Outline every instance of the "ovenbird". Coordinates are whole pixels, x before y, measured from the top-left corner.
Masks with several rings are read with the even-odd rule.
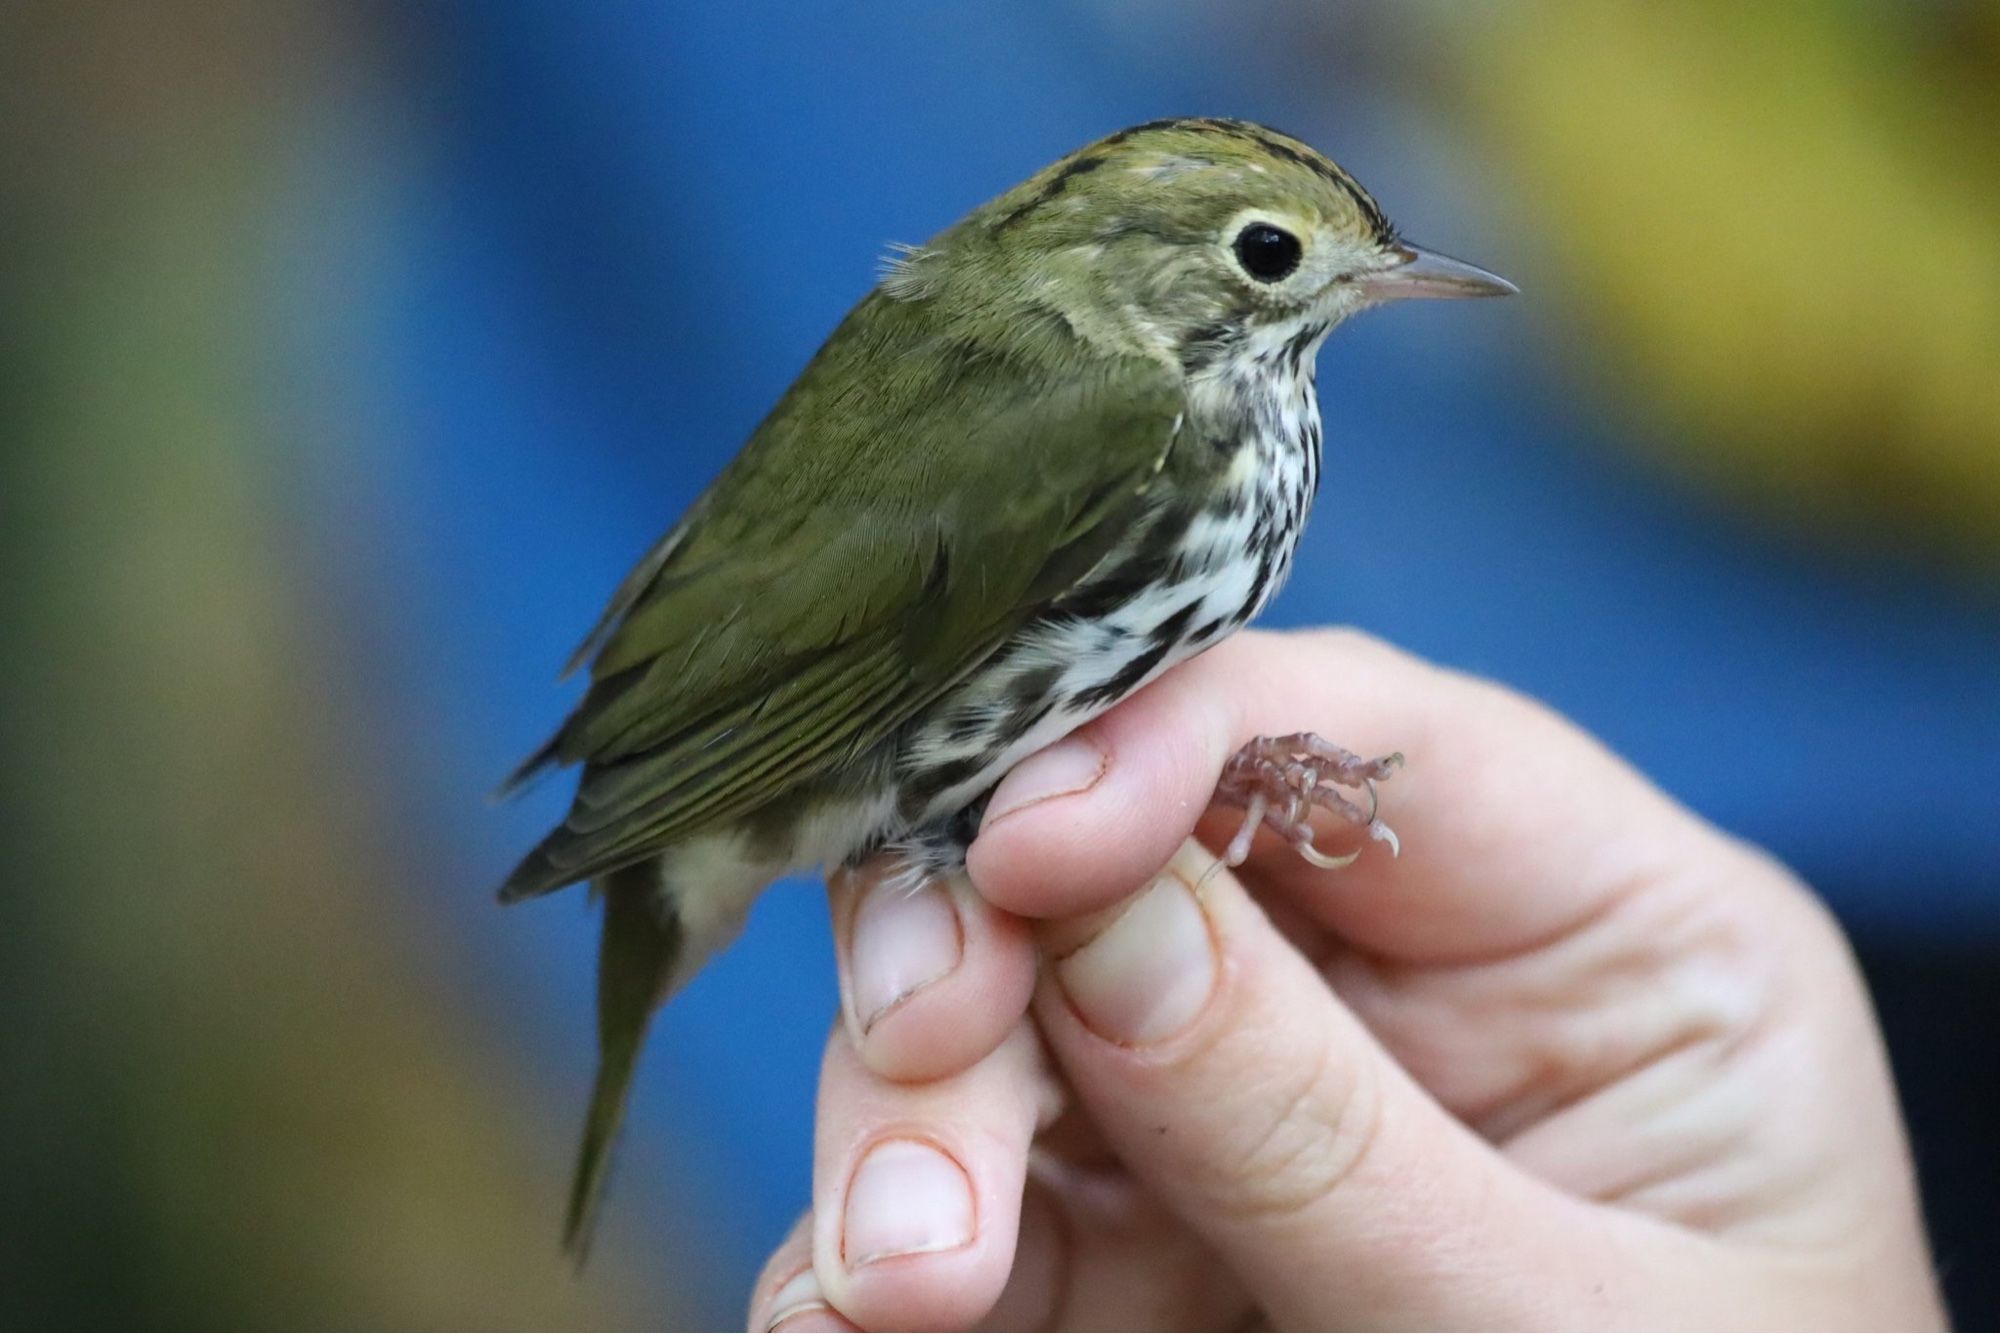
[[[628,576],[571,664],[592,663],[587,697],[510,784],[555,764],[583,765],[570,814],[511,874],[500,895],[511,902],[587,879],[604,904],[598,995],[600,1062],[566,1220],[566,1244],[582,1252],[649,1016],[738,926],[756,893],[783,874],[895,849],[916,875],[959,869],[989,792],[1010,767],[1246,623],[1282,583],[1318,483],[1321,430],[1315,392],[1315,355],[1331,328],[1353,312],[1396,298],[1500,295],[1515,290],[1499,277],[1402,242],[1373,199],[1340,167],[1301,141],[1251,123],[1207,118],[1153,121],[1075,151],[920,246],[902,249],[708,491]],[[1222,797],[1250,808],[1233,860],[1262,821],[1312,855],[1307,807],[1330,806],[1387,833],[1328,783],[1368,783],[1389,769],[1302,735],[1254,743],[1225,771]]]

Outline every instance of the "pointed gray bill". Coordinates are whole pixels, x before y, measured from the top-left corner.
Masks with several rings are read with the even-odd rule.
[[[1461,298],[1515,295],[1519,289],[1506,279],[1474,265],[1400,242],[1391,253],[1394,267],[1360,278],[1357,283],[1372,301],[1418,298]]]

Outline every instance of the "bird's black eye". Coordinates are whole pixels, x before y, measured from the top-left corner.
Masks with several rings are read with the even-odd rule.
[[[1240,264],[1249,275],[1262,282],[1276,282],[1291,274],[1300,262],[1302,250],[1299,240],[1288,232],[1267,223],[1250,223],[1237,234],[1233,248]]]

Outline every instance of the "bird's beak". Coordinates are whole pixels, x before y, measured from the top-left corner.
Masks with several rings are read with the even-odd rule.
[[[1371,302],[1416,298],[1448,299],[1515,295],[1519,289],[1506,279],[1469,263],[1400,242],[1389,251],[1390,267],[1355,279],[1357,285]]]

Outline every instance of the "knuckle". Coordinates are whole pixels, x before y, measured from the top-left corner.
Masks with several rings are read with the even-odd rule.
[[[1217,1213],[1242,1220],[1267,1221],[1301,1213],[1340,1190],[1366,1158],[1380,1123],[1378,1088],[1365,1063],[1340,1061],[1337,1049],[1328,1043],[1292,1078],[1258,1091],[1231,1112],[1232,1127],[1223,1135],[1210,1158],[1206,1186]]]
[[[1768,1011],[1775,959],[1767,925],[1758,920],[1758,914],[1727,898],[1714,896],[1687,901],[1661,923],[1647,947],[1658,950],[1663,941],[1667,946],[1660,988],[1678,1022],[1670,1025],[1664,1045],[1669,1051],[1679,1046],[1706,1044],[1728,1051],[1757,1029]]]
[[[1848,935],[1830,907],[1766,850],[1732,842],[1680,895],[1691,905],[1684,910],[1700,927],[1680,957],[1705,962],[1711,971],[1732,979],[1748,994],[1739,1007],[1760,1016],[1780,1006],[1781,997],[1801,991],[1823,996],[1809,979],[1837,976],[1858,982],[1859,970]],[[1731,1029],[1751,1026],[1740,1022]]]

